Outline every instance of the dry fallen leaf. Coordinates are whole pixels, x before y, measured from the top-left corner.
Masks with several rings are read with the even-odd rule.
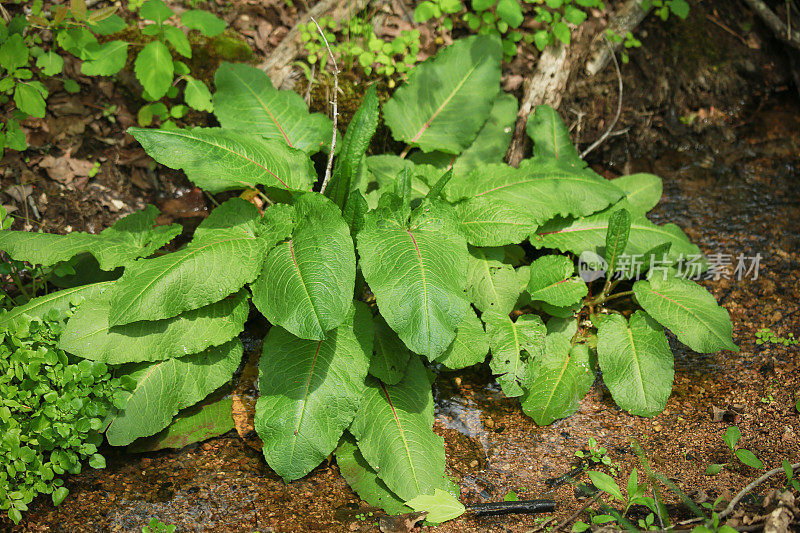
[[[256,433],[254,424],[258,373],[258,362],[261,350],[253,350],[250,355],[240,377],[236,388],[231,396],[233,401],[232,412],[235,427],[237,432],[247,445],[256,450],[260,451],[264,445]]]
[[[413,513],[408,513],[395,516],[391,516],[381,517],[379,523],[380,531],[383,533],[407,533],[412,531],[416,528],[417,524],[426,518],[428,514],[427,512],[415,512]]]
[[[91,161],[72,158],[69,150],[59,157],[55,157],[51,155],[44,156],[39,163],[39,167],[45,169],[49,177],[53,180],[68,186],[72,184],[76,177],[88,177],[94,165]]]

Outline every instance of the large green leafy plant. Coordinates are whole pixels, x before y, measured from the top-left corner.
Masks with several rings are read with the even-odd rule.
[[[102,234],[58,236],[13,232],[0,233],[0,247],[15,259],[50,265],[80,252],[93,255],[102,269],[124,268],[121,278],[52,293],[10,313],[30,313],[81,292],[86,300],[67,323],[59,346],[76,356],[113,365],[136,382],[123,412],[111,420],[106,435],[111,444],[124,445],[165,428],[179,410],[195,403],[230,379],[242,359],[241,333],[252,303],[272,326],[263,343],[255,423],[268,464],[287,481],[301,478],[335,452],[343,476],[364,499],[391,512],[432,507],[442,519],[458,513],[453,484],[446,476],[443,439],[433,432],[432,369],[461,369],[487,360],[507,397],[520,397],[524,411],[541,425],[572,414],[595,380],[598,366],[617,404],[636,415],[651,416],[663,410],[671,390],[673,363],[664,325],[693,350],[708,352],[733,348],[729,315],[704,288],[678,276],[682,256],[700,252],[675,225],[656,226],[645,217],[661,196],[661,180],[648,174],[604,180],[581,161],[555,111],[540,106],[527,126],[534,143],[534,155],[515,169],[503,163],[517,111],[516,100],[500,91],[501,42],[496,36],[475,36],[460,40],[411,71],[408,79],[383,106],[382,116],[396,140],[409,145],[402,155],[366,153],[379,121],[379,101],[372,87],[340,141],[331,179],[320,193],[311,191],[318,179],[309,155],[329,143],[331,123],[323,116],[310,114],[297,95],[276,90],[261,71],[242,65],[223,64],[217,73],[213,107],[222,127],[185,130],[133,129],[129,131],[159,163],[185,171],[189,179],[210,193],[254,188],[272,204],[263,211],[239,197],[224,201],[197,229],[189,245],[147,259],[178,230],[153,226],[156,209],[132,215]],[[576,256],[590,254],[608,272],[589,284],[576,274]],[[623,265],[632,253],[648,258],[640,280]]]

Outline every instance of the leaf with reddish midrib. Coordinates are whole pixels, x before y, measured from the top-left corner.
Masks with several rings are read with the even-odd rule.
[[[284,91],[276,89],[265,72],[245,64],[236,64],[223,62],[217,70],[215,76],[216,91],[213,96],[214,112],[223,128],[243,131],[251,135],[259,135],[266,139],[278,140],[291,147],[312,154],[329,145],[332,132],[332,121],[320,113],[309,113],[308,108],[301,96],[292,91]]]
[[[404,379],[396,385],[386,385],[371,377],[367,381],[368,386],[350,430],[358,441],[358,447],[364,457],[388,488],[406,502],[420,494],[432,493],[435,488],[441,488],[445,465],[444,441],[432,431],[434,417],[432,393],[426,370],[418,356],[411,356]]]
[[[259,390],[261,395],[257,402],[255,422],[256,429],[264,444],[263,451],[268,464],[282,477],[288,481],[300,478],[317,466],[332,452],[355,415],[365,389],[364,383],[371,353],[373,332],[370,312],[365,304],[359,302],[351,309],[346,321],[320,341],[300,339],[278,326],[273,326],[266,337],[260,362]]]
[[[457,41],[411,71],[408,81],[396,91],[392,98],[384,106],[384,118],[395,139],[417,146],[426,152],[437,150],[448,153],[457,154],[469,146],[488,117],[498,90],[502,50],[499,38],[487,35],[477,35]]]
[[[128,132],[142,145],[147,154],[160,163],[170,168],[184,170],[189,180],[208,192],[216,193],[232,189],[242,189],[259,185],[287,190],[309,190],[316,177],[313,165],[307,154],[289,147],[283,141],[263,139],[259,137],[244,135],[240,132],[216,128],[199,128],[180,130],[129,128]]]

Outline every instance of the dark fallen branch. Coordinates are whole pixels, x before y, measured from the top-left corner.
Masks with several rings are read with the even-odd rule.
[[[785,44],[800,51],[800,32],[791,29],[761,0],[743,0],[746,5],[771,29],[776,38]]]
[[[475,504],[468,506],[466,510],[478,516],[488,516],[512,514],[532,514],[554,512],[556,504],[554,500],[544,499],[536,499],[534,500],[526,500],[495,502]]]

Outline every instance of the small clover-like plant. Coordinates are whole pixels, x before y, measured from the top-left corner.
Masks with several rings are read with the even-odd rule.
[[[396,85],[395,78],[404,76],[418,61],[420,30],[403,30],[391,40],[377,37],[370,21],[358,15],[340,24],[331,17],[322,17],[318,22],[320,28],[313,22],[307,23],[301,30],[301,39],[307,53],[307,61],[313,65],[318,64],[321,71],[325,68],[328,58],[328,45],[331,51],[348,70],[358,67],[367,75],[374,73],[387,79],[391,89]]]
[[[56,346],[63,324],[63,318],[57,309],[51,308],[42,319],[19,315],[9,319],[6,314],[0,316],[0,434],[0,509],[6,512],[11,520],[18,524],[27,507],[38,494],[50,494],[54,505],[59,505],[69,493],[61,476],[67,473],[75,474],[81,471],[81,460],[86,459],[92,468],[105,468],[105,459],[97,452],[102,440],[103,422],[115,414],[118,408],[124,408],[123,380],[112,378],[109,366],[104,363],[82,360],[68,354]]]
[[[252,313],[272,324],[262,346],[255,423],[267,462],[286,482],[304,477],[333,453],[343,476],[363,499],[395,515],[417,507],[445,520],[463,512],[455,500],[459,490],[446,475],[444,440],[433,432],[434,412],[430,369],[455,370],[487,362],[506,396],[520,398],[523,411],[541,426],[572,415],[601,372],[616,404],[635,415],[653,417],[664,409],[673,387],[673,356],[664,328],[696,352],[736,351],[729,315],[704,288],[686,278],[686,263],[703,272],[708,261],[676,225],[656,225],[645,216],[661,198],[661,179],[645,173],[605,180],[582,160],[554,109],[540,105],[527,121],[534,154],[514,169],[503,162],[517,115],[517,100],[500,89],[503,47],[497,35],[475,35],[458,41],[416,67],[381,109],[375,86],[371,87],[338,144],[330,180],[320,180],[310,156],[331,147],[332,123],[326,116],[310,113],[300,95],[276,89],[262,70],[224,62],[217,71],[212,103],[221,128],[128,130],[155,160],[186,175],[209,194],[234,191],[242,194],[221,203],[196,229],[190,242],[176,251],[155,253],[181,229],[155,225],[156,208],[130,215],[98,235],[74,234],[63,236],[11,231],[0,232],[0,247],[12,259],[46,267],[83,257],[111,276],[95,283],[74,282],[71,287],[12,309],[7,316],[34,315],[80,295],[86,299],[67,322],[58,347],[73,356],[110,365],[133,382],[124,411],[110,420],[105,435],[111,445],[122,446],[165,429],[181,409],[195,404],[232,379],[244,354],[239,334]],[[404,152],[367,155],[381,118]]]

